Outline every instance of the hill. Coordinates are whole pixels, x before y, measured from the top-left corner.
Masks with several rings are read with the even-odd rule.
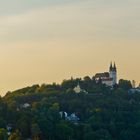
[[[75,79],[64,80],[61,84],[51,84],[35,85],[7,93],[4,97],[0,99],[0,139],[3,140],[7,139],[10,140],[24,140],[28,139],[37,140],[128,140],[139,140],[140,138],[139,129],[140,131],[140,94],[136,93],[131,93],[127,92],[132,88],[130,81],[124,80],[120,80],[118,85],[113,87],[108,87],[100,82],[96,83],[96,81],[87,76],[83,79],[79,78]],[[78,93],[75,92],[74,89],[77,85],[78,83],[82,90]]]

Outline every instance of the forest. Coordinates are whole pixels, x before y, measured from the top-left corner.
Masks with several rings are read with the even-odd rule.
[[[49,84],[35,85],[14,91],[7,92],[5,96],[0,98],[0,140],[140,140],[140,93],[137,92],[133,93],[129,92],[132,87],[131,81],[121,79],[118,84],[113,87],[108,87],[100,82],[97,83],[94,78],[90,78],[89,76],[85,76],[87,77],[65,80],[60,84],[52,83],[54,84]],[[82,89],[80,93],[75,93],[74,88],[79,84]]]

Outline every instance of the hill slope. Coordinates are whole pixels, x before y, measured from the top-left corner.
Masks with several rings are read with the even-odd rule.
[[[41,140],[107,140],[139,140],[140,138],[139,129],[140,131],[140,96],[138,93],[132,94],[128,93],[128,91],[131,87],[129,81],[120,81],[113,89],[104,85],[97,83],[93,80],[87,77],[83,79],[74,79],[66,80],[60,85],[55,84],[46,85],[44,84],[40,86],[38,85],[33,85],[32,87],[28,87],[12,92],[8,92],[5,97],[1,98],[0,103],[0,139],[4,139],[4,137],[9,137],[9,140],[22,139],[32,138],[34,140],[40,139]],[[73,89],[79,83],[82,89],[80,93],[75,93]],[[8,132],[9,136],[6,136]]]

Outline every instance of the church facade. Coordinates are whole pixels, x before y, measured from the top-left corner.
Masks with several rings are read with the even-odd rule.
[[[103,85],[104,84],[108,86],[111,86],[112,87],[117,84],[117,70],[115,62],[113,66],[111,62],[109,69],[109,72],[99,73],[98,72],[95,76],[96,83],[97,82],[101,81]]]

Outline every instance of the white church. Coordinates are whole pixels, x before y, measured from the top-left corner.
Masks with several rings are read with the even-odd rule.
[[[97,73],[94,77],[97,83],[100,81],[107,86],[112,87],[117,84],[117,70],[115,62],[113,66],[112,61],[109,68],[109,72],[99,73]],[[83,92],[87,94],[89,93],[83,89],[81,89],[80,84],[79,86],[79,82],[78,84],[73,90],[76,92],[74,93],[79,93]]]
[[[103,85],[104,83],[105,85],[113,87],[113,86],[117,84],[117,70],[115,62],[113,66],[112,63],[113,62],[111,62],[109,70],[109,72],[99,73],[98,72],[95,76],[95,80],[98,81],[96,82],[101,81]]]

